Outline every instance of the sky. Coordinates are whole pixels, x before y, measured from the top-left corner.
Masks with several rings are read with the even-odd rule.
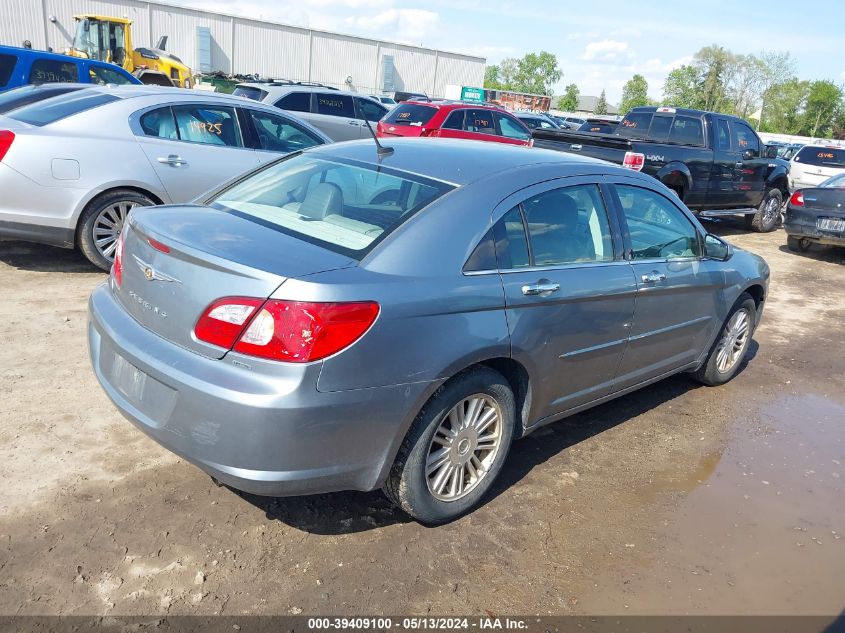
[[[755,54],[765,50],[788,50],[797,63],[797,73],[801,79],[829,79],[845,85],[845,0],[767,0],[687,2],[644,2],[605,0],[599,3],[508,0],[214,0],[170,0],[175,3],[220,12],[482,56],[489,64],[543,50],[556,54],[563,76],[553,93],[560,95],[568,83],[577,83],[582,95],[597,95],[604,89],[611,104],[619,101],[624,83],[638,72],[648,81],[650,96],[659,100],[667,73],[688,62],[699,48],[716,43],[736,53]]]

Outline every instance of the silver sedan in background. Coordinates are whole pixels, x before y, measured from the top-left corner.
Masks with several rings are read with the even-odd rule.
[[[107,270],[111,266],[118,235],[132,207],[185,202],[283,154],[332,141],[319,130],[273,107],[226,95],[152,86],[103,86],[70,92],[16,109],[0,120],[0,238],[27,240],[69,248],[78,247],[93,264]]]

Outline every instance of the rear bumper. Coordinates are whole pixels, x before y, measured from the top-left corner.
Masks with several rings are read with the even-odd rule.
[[[790,205],[787,209],[783,225],[785,232],[790,236],[810,240],[824,245],[845,246],[845,233],[818,230],[817,221],[819,217],[835,217],[842,215],[823,211],[804,208],[795,208]]]
[[[227,485],[254,494],[276,496],[308,494],[342,490],[371,490],[380,487],[402,438],[427,394],[435,387],[430,382],[338,392],[321,393],[315,388],[322,363],[300,365],[276,363],[279,370],[274,376],[233,364],[232,353],[222,360],[210,359],[172,344],[141,326],[119,306],[106,283],[94,290],[89,301],[89,350],[93,367],[100,384],[123,415],[151,438]]]

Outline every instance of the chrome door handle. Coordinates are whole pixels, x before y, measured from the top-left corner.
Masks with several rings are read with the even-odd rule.
[[[666,280],[666,275],[657,271],[653,271],[650,273],[641,275],[641,279],[643,283],[655,283]]]
[[[530,296],[540,295],[552,293],[557,291],[560,289],[560,285],[556,283],[546,282],[527,285],[523,285],[521,290],[522,290],[523,295]]]
[[[574,151],[579,151],[581,150],[583,146],[580,144],[571,144],[570,148]]]
[[[158,157],[157,160],[160,163],[178,167],[179,166],[188,165],[187,161],[183,160],[180,156],[171,154],[166,157]]]
[[[363,124],[359,123],[360,122],[350,120],[348,123],[349,125],[358,126],[363,126]]]
[[[742,167],[744,166],[744,162],[740,161],[739,161],[735,163],[735,167]]]

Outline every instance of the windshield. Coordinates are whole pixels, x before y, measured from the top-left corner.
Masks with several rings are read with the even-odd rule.
[[[818,187],[829,188],[845,188],[845,173],[843,173],[832,177],[822,182]]]
[[[429,106],[404,103],[392,109],[384,119],[384,122],[394,125],[422,126],[427,124],[433,117],[437,110],[437,108]]]
[[[81,90],[45,100],[15,110],[9,117],[28,124],[40,127],[105,104],[118,100],[117,96],[93,90]]]
[[[378,242],[420,210],[450,190],[451,186],[376,165],[343,161],[339,159],[318,158],[305,154],[299,154],[275,164],[250,176],[214,197],[210,202],[212,207],[231,213],[342,254],[359,259],[375,247]]]
[[[89,59],[111,62],[122,66],[125,60],[124,25],[119,23],[83,19],[78,22],[75,36],[73,42],[73,48],[86,54]]]
[[[18,108],[56,96],[81,89],[77,86],[56,85],[47,87],[30,85],[30,86],[23,87],[0,94],[0,114],[4,114]]]
[[[845,167],[845,149],[841,148],[834,148],[815,146],[805,146],[794,157],[793,161],[815,166],[836,167]]]

